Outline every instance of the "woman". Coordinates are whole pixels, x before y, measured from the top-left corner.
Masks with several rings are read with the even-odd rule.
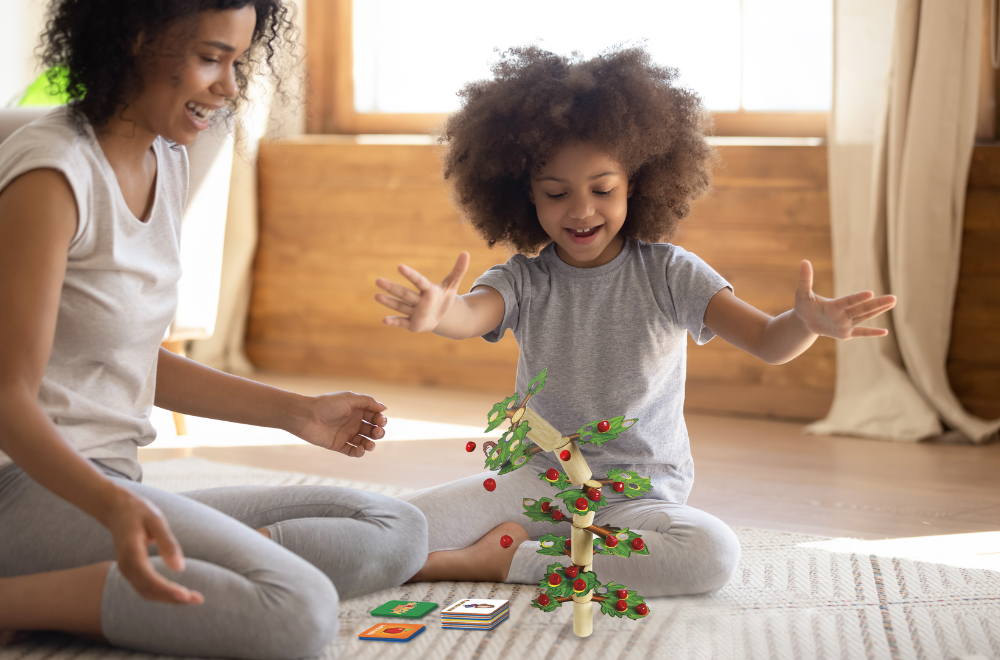
[[[214,112],[231,109],[246,90],[248,66],[268,67],[294,31],[281,0],[160,0],[156,2],[56,0],[44,38],[46,64],[68,68],[71,103],[16,133],[0,149],[0,434],[0,630],[54,629],[105,639],[113,644],[146,652],[250,658],[293,658],[315,653],[337,634],[337,600],[403,583],[426,559],[426,522],[416,508],[388,497],[344,489],[317,487],[211,489],[178,495],[143,486],[135,449],[154,440],[149,414],[152,404],[187,414],[284,429],[309,442],[359,458],[384,434],[384,405],[352,392],[303,397],[214,371],[158,348],[176,305],[180,219],[187,193],[186,146],[210,125]]]

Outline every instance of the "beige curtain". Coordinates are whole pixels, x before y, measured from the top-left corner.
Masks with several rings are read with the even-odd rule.
[[[215,331],[211,337],[190,342],[187,354],[190,358],[226,372],[247,374],[255,369],[244,354],[244,342],[251,290],[252,265],[256,250],[258,231],[257,198],[257,152],[261,140],[275,139],[304,132],[305,110],[302,103],[272,104],[272,88],[260,78],[249,91],[250,103],[246,104],[235,124],[236,153],[233,159],[225,231],[219,303]],[[294,55],[299,69],[281,83],[287,88],[305,80],[304,50]],[[306,0],[291,0],[300,34],[300,43],[304,40]],[[304,102],[305,92],[288,89],[294,95]]]
[[[890,317],[879,321],[891,331],[885,339],[839,342],[835,399],[827,418],[808,427],[808,432],[915,441],[943,433],[942,422],[974,442],[984,442],[1000,428],[1000,420],[989,422],[967,414],[951,390],[945,369],[958,271],[967,173],[974,139],[983,0],[837,0],[835,7],[835,87],[829,139],[831,216],[837,296],[863,289],[896,294],[900,301]],[[888,53],[879,44],[892,44]]]

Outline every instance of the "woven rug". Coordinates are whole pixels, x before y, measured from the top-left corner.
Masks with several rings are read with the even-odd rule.
[[[572,635],[571,607],[547,614],[529,607],[537,587],[491,583],[421,583],[408,585],[340,603],[341,635],[323,651],[322,659],[437,660],[543,659],[547,660],[752,659],[897,660],[1000,659],[1000,572],[864,554],[836,553],[803,546],[822,537],[738,527],[743,549],[742,563],[731,583],[709,596],[649,599],[650,614],[639,622],[596,615],[593,635],[583,640]],[[421,621],[429,630],[407,644],[360,642],[355,636],[378,621],[367,612],[390,599],[430,600],[443,606],[465,597],[510,599],[510,619],[491,632],[442,630],[433,613]],[[291,473],[213,463],[191,458],[146,464],[146,483],[174,491],[222,485],[257,484],[323,484],[358,487],[393,495],[403,489]],[[153,656],[111,649],[61,635],[36,635],[26,641],[0,650],[0,658],[24,660],[136,660]]]

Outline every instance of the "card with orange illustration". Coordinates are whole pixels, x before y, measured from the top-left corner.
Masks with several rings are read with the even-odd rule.
[[[425,631],[425,625],[397,623],[378,623],[357,636],[363,640],[373,640],[393,642],[407,642]]]

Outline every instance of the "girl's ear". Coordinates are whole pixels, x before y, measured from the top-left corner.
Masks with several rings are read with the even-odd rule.
[[[535,200],[533,192],[529,185],[529,187],[527,192],[529,200],[532,205],[535,205]]]
[[[627,198],[630,198],[632,196],[634,189],[634,184],[635,184],[634,180],[630,180],[628,184],[627,191]]]

